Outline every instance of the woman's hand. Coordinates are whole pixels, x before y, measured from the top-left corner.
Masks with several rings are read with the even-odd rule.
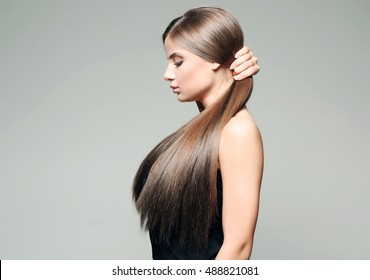
[[[237,52],[235,56],[236,59],[234,61],[230,66],[230,70],[232,70],[233,74],[235,80],[241,80],[256,74],[259,72],[260,68],[258,65],[258,61],[257,57],[254,56],[249,47],[245,46]]]

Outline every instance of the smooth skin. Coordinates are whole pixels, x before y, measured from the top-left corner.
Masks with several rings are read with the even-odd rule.
[[[263,148],[261,136],[257,127],[248,111],[245,107],[234,116],[228,123],[223,130],[221,137],[219,151],[219,160],[223,184],[223,189],[222,222],[224,237],[224,241],[216,259],[249,259],[252,251],[254,233],[258,216],[260,189],[262,179],[263,167]]]
[[[251,115],[245,107],[234,116],[225,126],[221,135],[219,150],[219,166],[222,175],[223,187],[222,224],[224,236],[224,241],[215,259],[249,259],[252,251],[254,233],[258,216],[260,189],[263,170],[263,146],[260,133]],[[200,109],[205,108],[218,99],[220,94],[225,93],[235,79],[241,79],[259,72],[258,61],[248,47],[243,47],[236,55],[236,59],[228,69],[216,63],[207,61],[181,47],[176,41],[168,37],[165,41],[165,48],[169,62],[163,78],[170,82],[170,86],[177,95],[179,101],[184,102],[196,101]]]

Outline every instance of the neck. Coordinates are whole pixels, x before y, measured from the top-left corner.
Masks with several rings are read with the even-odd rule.
[[[203,99],[196,102],[199,110],[201,112],[206,108],[212,104],[228,92],[229,89],[234,81],[231,71],[227,68],[219,68],[217,71],[217,76],[215,77],[214,84],[210,90],[209,91],[209,92]]]

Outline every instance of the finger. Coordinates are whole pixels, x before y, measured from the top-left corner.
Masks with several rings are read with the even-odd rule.
[[[246,61],[238,66],[233,70],[236,75],[240,74],[241,73],[249,68],[254,66],[256,64],[253,61],[249,60],[247,61]]]
[[[246,70],[239,74],[234,76],[234,80],[241,80],[254,75],[258,73],[260,71],[260,67],[257,65],[253,65],[255,66],[250,67]]]
[[[246,53],[248,54],[245,54],[237,59],[231,64],[230,69],[233,70],[234,70],[242,65],[244,65],[246,62],[253,61],[253,57],[250,53]]]
[[[252,58],[252,56],[249,51],[248,53],[244,54],[235,60],[234,61],[230,66],[230,69],[233,70],[239,66]]]
[[[233,70],[236,75],[237,75],[245,71],[249,68],[253,67],[257,65],[259,68],[258,64],[258,60],[257,57],[252,57],[252,58],[242,64],[241,63],[238,67]]]
[[[254,56],[253,56],[243,62],[243,63],[238,64],[240,65],[238,66],[234,69],[233,70],[239,73],[244,70],[255,65],[258,65],[258,58]]]
[[[238,58],[244,54],[247,54],[250,50],[251,49],[247,46],[244,46],[243,48],[238,51],[235,55],[235,58]]]

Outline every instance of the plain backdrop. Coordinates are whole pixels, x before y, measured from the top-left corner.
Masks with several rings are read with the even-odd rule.
[[[0,0],[0,259],[151,259],[151,250],[147,233],[140,229],[139,219],[131,198],[131,183],[136,170],[144,157],[159,141],[197,114],[196,105],[179,103],[163,78],[166,60],[160,36],[171,20],[193,7],[212,4],[224,7],[237,17],[244,30],[246,41],[260,61],[261,71],[255,78],[255,87],[248,106],[263,136],[265,155],[265,168],[261,194],[261,203],[252,259],[370,259],[370,171],[370,132],[369,128],[370,82],[370,1],[329,1],[313,0],[307,1],[229,1],[130,1],[108,0],[100,1]]]

